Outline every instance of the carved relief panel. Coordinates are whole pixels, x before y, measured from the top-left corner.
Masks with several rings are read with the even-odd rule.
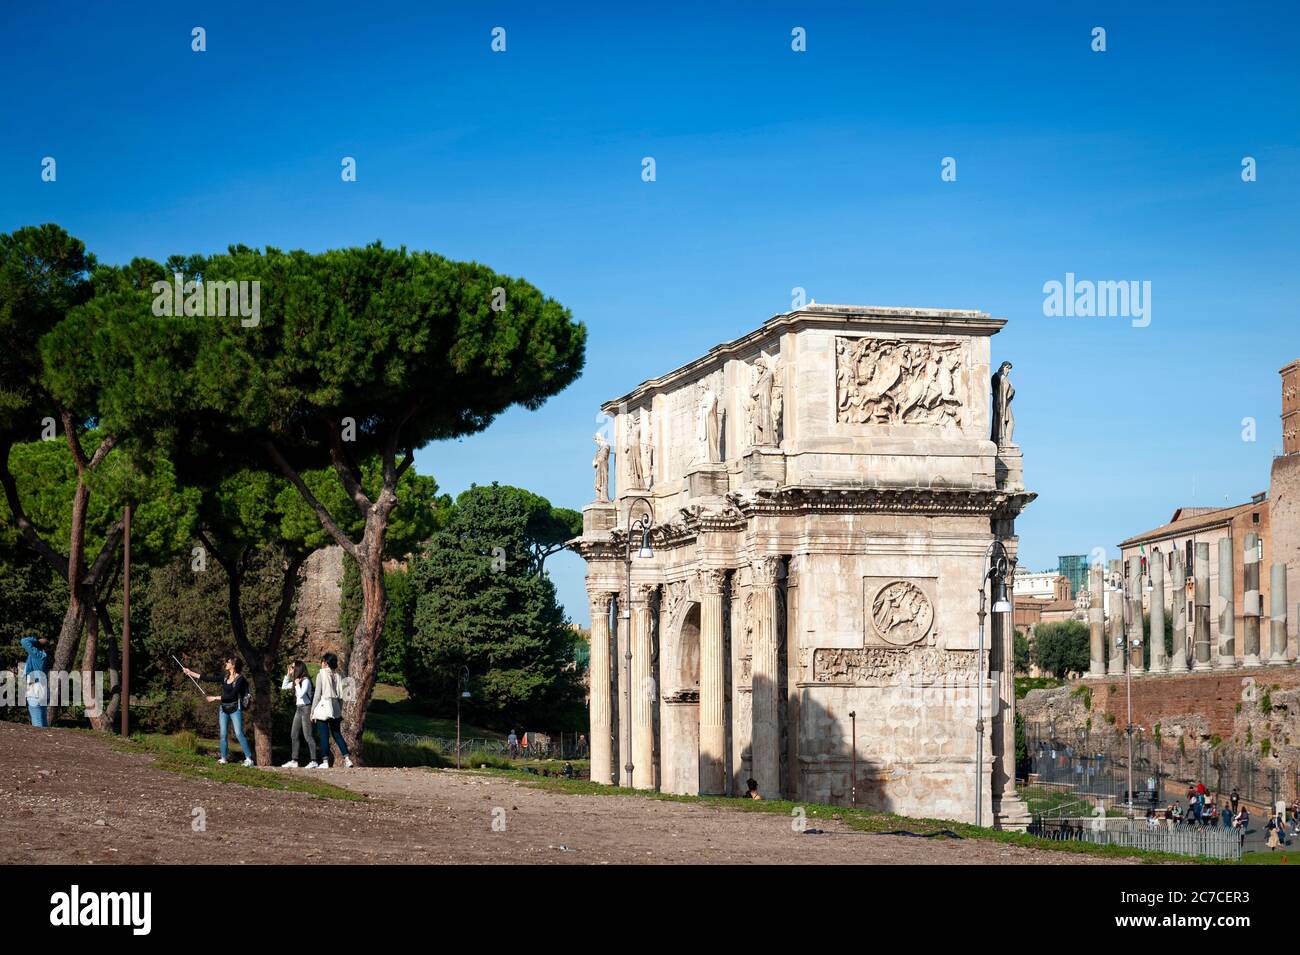
[[[965,348],[961,342],[895,338],[855,337],[837,337],[835,341],[836,357],[836,423],[848,424],[914,425],[961,428],[965,422],[964,409],[968,378]]]
[[[906,579],[874,577],[864,577],[863,583],[864,629],[864,646],[879,645],[902,647],[918,645],[936,646],[938,634],[934,625],[935,613],[932,598],[936,581],[934,577]]]

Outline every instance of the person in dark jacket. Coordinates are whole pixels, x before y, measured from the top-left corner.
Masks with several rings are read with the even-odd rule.
[[[25,697],[33,727],[48,728],[48,675],[50,660],[49,650],[52,649],[47,638],[30,635],[21,639],[21,645],[27,656],[24,667]]]
[[[242,673],[242,661],[234,656],[225,660],[223,674],[203,675],[184,667],[186,675],[201,682],[220,683],[222,687],[221,696],[207,695],[208,702],[219,702],[220,755],[219,764],[227,764],[229,727],[233,725],[236,737],[245,755],[243,766],[254,766],[253,750],[248,743],[243,730],[243,701],[249,692],[248,683]]]

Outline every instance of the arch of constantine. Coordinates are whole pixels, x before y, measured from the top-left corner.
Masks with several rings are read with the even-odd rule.
[[[593,781],[680,793],[743,795],[751,778],[763,797],[858,805],[923,816],[975,821],[977,791],[982,821],[1013,827],[1027,820],[1015,791],[1010,613],[989,615],[985,659],[976,659],[989,546],[998,539],[1015,558],[1014,520],[1029,500],[1015,436],[1008,362],[993,375],[989,345],[1005,321],[974,311],[813,305],[788,312],[603,406],[614,423],[612,441],[597,435],[596,496],[584,510],[584,533],[568,545],[586,559],[592,625],[590,733]]]

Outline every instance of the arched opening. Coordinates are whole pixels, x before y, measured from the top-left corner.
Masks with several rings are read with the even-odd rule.
[[[664,690],[661,711],[662,744],[661,761],[663,772],[662,787],[664,791],[682,794],[697,794],[699,790],[699,709],[700,661],[700,606],[692,602],[675,633],[669,623],[670,663],[663,674]]]

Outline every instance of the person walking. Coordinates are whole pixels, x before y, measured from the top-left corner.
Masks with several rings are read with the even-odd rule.
[[[222,673],[204,675],[185,667],[183,669],[187,676],[200,682],[221,683],[222,695],[207,695],[207,702],[219,702],[219,764],[227,764],[229,729],[233,726],[235,734],[244,754],[243,766],[254,767],[253,752],[245,736],[243,726],[243,713],[250,695],[248,682],[242,674],[242,660],[232,656],[224,661]]]
[[[518,738],[513,727],[509,732],[507,740],[508,751],[511,758],[515,758],[518,756],[519,745]]]
[[[291,728],[291,759],[282,766],[286,768],[299,768],[300,741],[305,738],[312,758],[305,768],[313,769],[318,767],[316,741],[312,729],[311,713],[314,696],[313,685],[304,662],[297,659],[287,671],[282,684],[282,690],[294,690],[296,707]]]
[[[353,767],[346,742],[341,732],[342,700],[342,682],[337,672],[338,662],[335,654],[325,653],[322,658],[317,678],[311,714],[319,734],[320,748],[318,768],[330,769],[330,740],[332,736],[347,769]]]
[[[27,656],[24,666],[25,698],[32,726],[38,728],[48,728],[49,683],[48,674],[50,663],[50,651],[52,647],[47,638],[30,635],[22,638],[20,643]]]

